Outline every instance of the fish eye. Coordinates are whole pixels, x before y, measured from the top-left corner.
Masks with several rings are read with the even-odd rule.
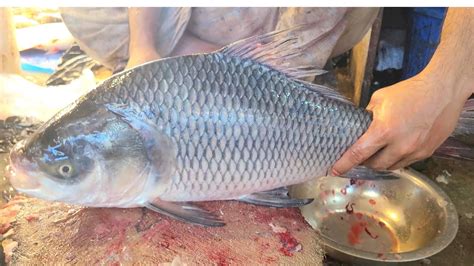
[[[73,173],[73,169],[72,165],[68,164],[61,164],[58,169],[58,173],[59,173],[61,177],[65,178],[69,178],[71,177]]]

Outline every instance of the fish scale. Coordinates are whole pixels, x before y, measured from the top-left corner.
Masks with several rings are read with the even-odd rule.
[[[308,87],[265,65],[219,53],[172,58],[144,65],[123,73],[123,80],[112,84],[106,82],[90,97],[96,104],[123,103],[138,107],[142,110],[154,110],[155,121],[173,141],[177,150],[177,169],[171,185],[161,197],[165,201],[188,201],[233,199],[242,195],[297,183],[326,174],[327,170],[346,149],[366,130],[370,122],[370,114],[351,105],[327,98]],[[144,95],[154,95],[151,99]]]

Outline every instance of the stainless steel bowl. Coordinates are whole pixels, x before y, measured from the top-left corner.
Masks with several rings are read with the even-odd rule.
[[[458,220],[457,213],[453,204],[446,194],[431,181],[421,174],[412,170],[399,170],[395,174],[399,179],[383,180],[350,180],[346,178],[334,177],[323,177],[311,182],[295,186],[290,189],[290,195],[299,198],[315,198],[312,204],[302,207],[303,216],[319,232],[327,253],[333,257],[346,261],[366,263],[370,261],[375,262],[398,262],[419,260],[434,255],[449,245],[456,235],[458,228]]]

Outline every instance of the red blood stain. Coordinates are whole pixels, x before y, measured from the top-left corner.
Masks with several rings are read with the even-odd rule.
[[[377,202],[373,199],[369,199],[369,203],[372,205],[375,205],[376,203]]]
[[[230,213],[229,227],[203,229],[178,222],[143,209],[144,216],[140,218],[140,210],[130,210],[125,213],[133,213],[130,225],[125,233],[125,240],[122,246],[118,244],[110,249],[118,248],[118,251],[114,251],[109,255],[105,252],[110,244],[118,241],[120,229],[114,227],[120,223],[120,218],[129,218],[121,215],[115,215],[103,222],[104,227],[99,227],[98,231],[104,234],[107,242],[101,255],[101,262],[107,261],[111,263],[115,261],[126,261],[128,252],[132,252],[143,245],[145,249],[155,250],[167,256],[184,252],[190,254],[201,248],[204,256],[203,260],[215,265],[242,264],[242,259],[234,248],[232,242],[225,241],[227,238],[232,239],[236,234],[227,232],[231,227],[233,223],[245,223],[244,220],[249,220],[250,228],[257,228],[254,224],[259,224],[254,217],[258,215],[263,220],[269,220],[289,228],[291,233],[297,240],[301,240],[297,234],[298,227],[308,230],[309,226],[304,221],[298,209],[279,209],[256,207],[232,202],[229,206],[235,208],[234,213],[223,208],[225,214]],[[263,232],[258,244],[254,242],[248,243],[247,248],[254,248],[256,254],[249,254],[248,259],[263,264],[270,264],[279,262],[280,258],[294,258],[285,256],[279,249],[283,246],[280,242],[279,237],[271,231],[258,228],[255,232]],[[230,247],[229,252],[232,259],[226,256],[219,258],[219,254],[213,254],[214,261],[210,259],[209,255],[213,249],[225,250],[225,247]],[[81,230],[89,230],[89,234],[95,239],[94,225],[96,216],[89,218],[89,227],[81,227]],[[135,230],[136,224],[142,220],[146,220],[141,231]],[[292,251],[294,257],[299,257],[297,252],[301,247],[301,241]],[[83,246],[89,241],[78,242],[80,240],[89,240],[82,237],[73,243]],[[218,213],[217,207],[209,203],[209,210],[213,212]],[[177,240],[168,240],[165,236],[172,233]],[[123,213],[118,210],[111,211],[102,210],[107,213]],[[266,247],[266,251],[259,252],[261,246]],[[207,242],[215,243],[215,245],[201,245]],[[286,217],[295,217],[291,221],[287,221]],[[250,233],[249,240],[253,239],[255,235]],[[265,230],[270,232],[270,238],[266,235]],[[267,228],[269,223],[265,223],[263,228]],[[169,243],[169,250],[164,249]],[[160,227],[165,224],[169,224],[169,226]],[[234,245],[238,247],[238,240]],[[185,244],[187,252],[183,250]],[[247,219],[244,214],[250,215]],[[151,239],[146,242],[146,238]],[[207,207],[206,203],[202,204]]]
[[[29,215],[24,218],[29,222],[34,221],[40,220],[39,219],[39,218],[38,214],[31,214],[33,215]]]
[[[9,210],[7,211],[2,211],[2,215],[4,215],[4,217],[14,217],[16,216],[18,211],[16,210]]]
[[[277,261],[276,258],[272,257],[266,257],[265,260],[266,263],[269,264],[273,264]]]
[[[304,224],[306,223],[303,217],[297,208],[283,208],[273,211],[274,210],[269,210],[265,208],[261,208],[255,207],[255,209],[256,209],[254,218],[256,222],[268,224],[269,223],[275,218],[279,218],[283,217],[283,218],[292,220],[298,223],[299,224]]]
[[[216,250],[218,251],[213,251],[213,252],[209,254],[209,258],[213,261],[219,266],[231,265],[230,264],[228,261],[229,256],[229,252],[224,250]]]
[[[110,256],[114,254],[122,254],[126,237],[127,228],[128,228],[132,221],[128,220],[119,219],[110,212],[102,212],[97,218],[94,229],[92,231],[94,235],[103,238],[108,237],[112,238],[110,241],[110,245],[107,246],[105,254],[106,256]]]
[[[161,236],[158,237],[159,241],[159,243],[158,241],[159,246],[169,249],[170,246],[174,244],[175,245],[176,243],[175,238],[176,240],[176,236],[175,236],[171,233],[166,231],[166,229],[163,229],[161,230],[166,232],[162,232]],[[155,241],[157,240],[156,238]]]
[[[352,245],[354,245],[360,243],[360,235],[366,226],[366,223],[362,222],[358,222],[360,223],[355,223],[352,225],[350,230],[348,234],[348,242]]]
[[[123,247],[126,235],[126,229],[124,228],[120,230],[117,235],[118,235],[117,239],[107,248],[106,253],[109,256],[115,253],[116,254],[121,254]]]
[[[0,234],[4,234],[5,233],[11,228],[11,224],[10,223],[6,223],[4,224],[0,224]]]
[[[377,239],[378,237],[378,235],[374,235],[369,231],[367,227],[364,228],[366,229],[364,229],[367,234],[373,239]]]
[[[378,223],[380,227],[385,227],[385,223],[381,221],[378,222]]]
[[[381,258],[385,255],[382,253],[378,253],[377,256],[377,258]]]
[[[354,203],[349,203],[345,206],[346,212],[346,213],[351,214],[354,212],[354,208],[352,207],[356,204]]]
[[[353,177],[352,179],[351,177],[350,182],[351,187],[352,185],[356,184],[356,181]]]
[[[357,219],[361,220],[363,216],[363,214],[359,212],[356,212],[355,214],[357,218]]]
[[[347,193],[347,192],[346,188],[343,188],[339,191],[344,195],[348,194]]]
[[[281,252],[286,256],[293,256],[293,251],[294,253],[295,249],[299,244],[297,240],[288,232],[283,232],[285,233],[277,233],[278,236],[282,245],[282,247],[278,250]]]
[[[102,223],[99,223],[101,224],[97,224],[94,228],[93,231],[98,238],[101,238],[107,236],[110,232],[111,229],[109,227]]]
[[[276,263],[276,259],[273,257],[269,257],[267,256],[269,252],[270,245],[271,244],[267,242],[266,243],[265,238],[254,237],[253,240],[258,243],[257,247],[258,251],[255,252],[259,254],[259,264],[263,264],[267,265],[270,264],[274,264],[275,261]]]
[[[167,241],[162,241],[161,243],[160,241],[160,246],[161,246],[168,249],[170,245]]]
[[[158,237],[156,237],[159,233],[163,233],[166,232],[166,231],[170,225],[170,222],[167,220],[163,220],[162,222],[156,223],[142,235],[143,238],[148,241],[151,241],[155,239],[158,239]]]

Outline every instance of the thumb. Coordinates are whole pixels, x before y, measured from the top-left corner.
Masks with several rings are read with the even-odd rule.
[[[342,156],[334,165],[332,169],[332,174],[336,176],[340,175],[345,173],[354,167],[361,164],[385,146],[387,142],[383,135],[385,134],[379,134],[379,131],[375,129],[375,126],[371,125],[364,135],[362,135]]]

